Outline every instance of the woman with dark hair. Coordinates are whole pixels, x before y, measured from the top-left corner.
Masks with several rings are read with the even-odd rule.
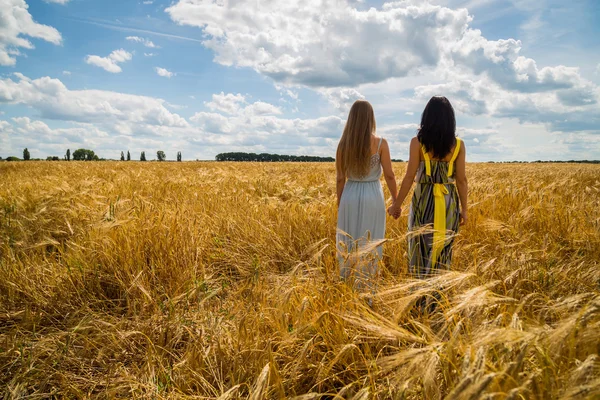
[[[465,170],[466,149],[464,143],[456,137],[456,122],[453,108],[448,99],[442,96],[435,96],[430,99],[422,114],[421,121],[417,136],[413,138],[410,144],[410,152],[407,170],[401,185],[397,198],[388,211],[396,219],[400,216],[401,206],[409,191],[416,176],[416,185],[410,209],[408,225],[409,231],[408,247],[409,269],[413,277],[424,278],[430,276],[438,269],[448,269],[451,262],[453,241],[459,227],[467,222],[467,192],[468,188]]]

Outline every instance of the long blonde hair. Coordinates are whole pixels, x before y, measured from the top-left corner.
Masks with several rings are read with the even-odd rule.
[[[369,173],[371,153],[370,139],[376,128],[376,123],[373,109],[370,103],[364,100],[357,100],[351,107],[345,127],[337,149],[337,155],[341,161],[341,165],[347,176],[352,175],[352,176],[363,177]]]

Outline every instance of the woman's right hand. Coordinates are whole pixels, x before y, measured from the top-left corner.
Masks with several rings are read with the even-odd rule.
[[[468,221],[468,217],[467,212],[466,210],[461,210],[459,214],[460,214],[460,224],[461,226],[466,225],[467,221]]]
[[[388,214],[396,219],[398,219],[401,213],[401,208],[399,204],[396,203],[398,202],[394,202],[388,209]]]

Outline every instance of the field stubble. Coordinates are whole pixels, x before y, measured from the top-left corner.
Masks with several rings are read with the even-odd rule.
[[[127,398],[285,398],[399,398],[498,399],[599,398],[600,387],[600,166],[557,164],[468,164],[470,219],[456,240],[452,271],[429,281],[410,280],[406,274],[406,208],[397,222],[389,218],[381,276],[372,310],[361,295],[339,281],[335,247],[335,176],[333,164],[185,163],[60,163],[0,163],[0,389],[4,398],[74,397]],[[413,311],[418,297],[433,294],[442,284],[441,311],[424,316]],[[406,164],[394,164],[398,178],[402,176]]]

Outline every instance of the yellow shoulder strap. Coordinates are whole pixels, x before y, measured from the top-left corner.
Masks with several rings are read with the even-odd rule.
[[[448,172],[448,177],[451,177],[453,174],[455,161],[459,153],[461,145],[461,140],[458,138],[456,138],[456,145],[451,159],[449,163]]]
[[[421,149],[424,157],[426,173],[427,176],[431,176],[431,166],[430,159],[426,151],[424,146],[421,146]]]

